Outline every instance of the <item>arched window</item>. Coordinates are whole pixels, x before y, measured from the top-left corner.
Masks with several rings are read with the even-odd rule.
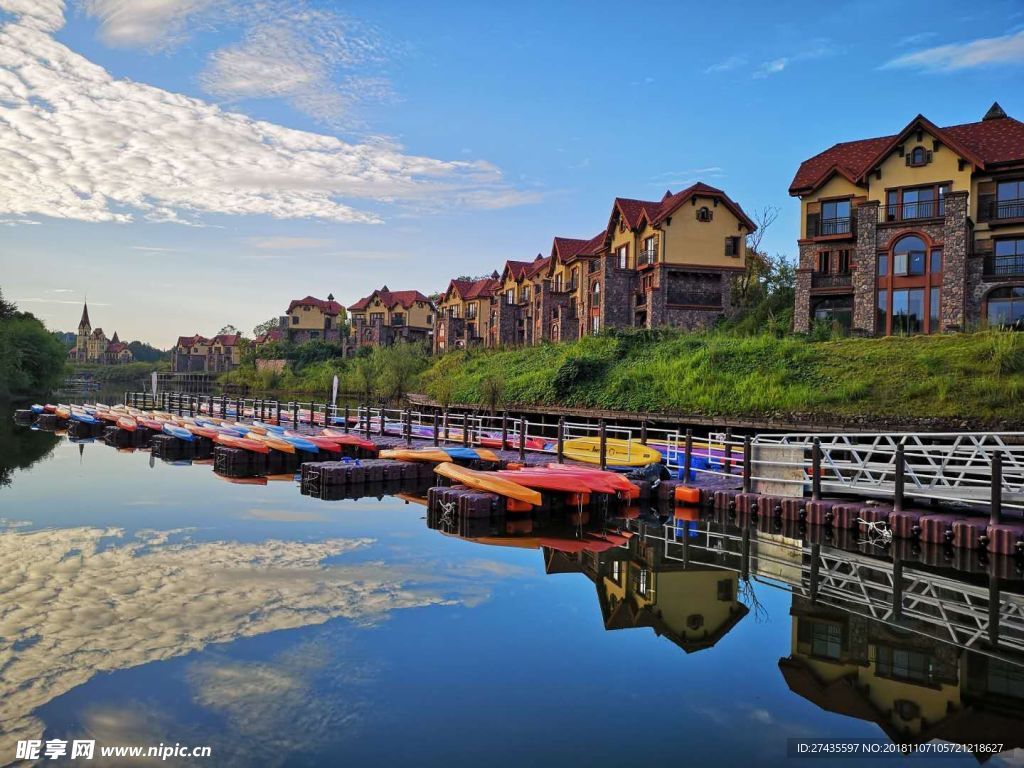
[[[915,166],[924,165],[927,161],[927,156],[926,151],[923,147],[919,146],[913,149],[910,156],[909,164]]]
[[[989,326],[1009,328],[1016,330],[1024,330],[1024,286],[1009,286],[995,289],[987,295],[987,321]]]
[[[713,215],[711,210],[707,206],[703,206],[697,210],[696,215],[697,220],[701,222],[708,222],[712,221]]]
[[[899,276],[916,275],[924,275],[926,268],[926,256],[927,250],[924,241],[916,235],[909,235],[900,239],[893,247],[893,275]]]

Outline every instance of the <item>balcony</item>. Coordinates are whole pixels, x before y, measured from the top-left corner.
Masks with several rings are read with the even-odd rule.
[[[569,281],[568,283],[562,284],[554,284],[551,290],[555,293],[575,293],[578,284],[574,281]]]
[[[647,303],[647,293],[642,292],[635,294],[635,306],[639,308],[641,307],[645,307]]]
[[[639,252],[637,256],[637,268],[656,263],[657,257],[657,253],[656,249],[644,249]]]
[[[879,223],[891,223],[943,218],[945,213],[944,208],[944,200],[929,200],[879,206]]]
[[[468,320],[475,320],[478,315],[478,311],[475,305],[471,305],[467,307],[466,318]]]
[[[852,274],[848,273],[812,273],[811,288],[826,288],[830,289],[839,288],[848,288],[852,286]]]
[[[992,195],[980,198],[979,205],[979,221],[1000,222],[998,221],[1024,219],[1024,199],[995,200]]]
[[[811,237],[826,237],[846,235],[850,235],[854,230],[854,217],[839,218],[811,219],[812,226]]]
[[[722,298],[721,293],[717,292],[697,291],[688,291],[673,294],[669,296],[670,303],[674,305],[703,307],[718,309],[722,307]]]
[[[988,254],[984,260],[984,277],[1015,277],[1024,276],[1024,255],[1019,255],[997,256],[993,254]]]

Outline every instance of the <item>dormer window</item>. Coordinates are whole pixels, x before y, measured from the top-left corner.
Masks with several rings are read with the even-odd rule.
[[[696,211],[696,217],[697,221],[702,222],[711,222],[713,217],[713,212],[707,206],[703,206]]]
[[[932,156],[932,152],[927,150],[921,146],[917,146],[912,149],[906,157],[906,165],[913,167],[919,167],[928,164],[931,160]]]

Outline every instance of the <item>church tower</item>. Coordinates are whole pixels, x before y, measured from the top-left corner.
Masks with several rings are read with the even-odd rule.
[[[91,332],[91,325],[88,312],[87,301],[83,304],[83,313],[77,331],[76,354],[76,359],[80,362],[86,362],[88,359],[88,343]]]

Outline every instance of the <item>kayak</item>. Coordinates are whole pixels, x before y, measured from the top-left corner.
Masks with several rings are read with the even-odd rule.
[[[303,437],[288,436],[276,433],[271,433],[267,436],[273,439],[279,439],[293,445],[300,450],[312,453],[316,453],[320,450],[315,443]]]
[[[564,473],[529,470],[503,470],[490,473],[499,477],[504,478],[530,488],[570,493],[588,493],[595,489],[580,476]]]
[[[609,438],[606,442],[606,463],[613,466],[643,466],[661,462],[663,456],[659,452],[638,442]],[[595,436],[565,440],[563,455],[568,459],[597,465],[600,461],[600,439]]]
[[[479,444],[487,447],[498,448],[502,448],[500,435],[483,435],[478,439]],[[526,448],[532,450],[545,450],[548,444],[544,439],[526,437]],[[519,435],[510,433],[506,438],[506,448],[519,448]]]
[[[264,454],[269,453],[270,448],[267,444],[260,441],[247,439],[224,433],[218,433],[213,439],[216,443],[229,447],[243,449],[249,451]]]
[[[199,437],[204,437],[211,440],[219,434],[218,430],[210,428],[207,428],[191,424],[184,427],[186,429],[192,434]]]
[[[35,404],[31,406],[32,412],[36,414],[42,414],[45,410],[45,406],[39,404]]]
[[[184,428],[166,421],[162,426],[162,430],[164,433],[189,442],[193,442],[195,438],[191,432]]]
[[[140,425],[155,432],[162,432],[164,422],[146,418],[140,417],[136,419],[138,425]]]
[[[258,432],[249,432],[246,437],[263,443],[272,449],[285,453],[294,454],[296,451],[296,445],[281,439],[259,434]]]
[[[118,427],[127,431],[132,432],[136,431],[138,425],[135,419],[129,416],[122,416],[117,419],[116,423]]]
[[[85,412],[77,409],[70,412],[70,416],[71,420],[89,424],[98,424],[99,420]]]
[[[437,463],[449,461],[454,459],[487,461],[496,463],[500,461],[499,457],[491,451],[486,449],[442,448],[400,449],[385,449],[380,452],[380,457],[406,461],[432,462]]]
[[[524,486],[511,480],[498,476],[493,472],[484,472],[465,468],[450,462],[443,462],[434,469],[435,473],[477,490],[492,492],[505,497],[518,500],[533,505],[540,505],[542,501],[541,494],[537,491]]]
[[[624,476],[616,472],[608,471],[603,471],[596,468],[575,466],[555,463],[548,463],[547,468],[555,471],[582,474],[597,475],[604,479],[606,483],[613,487],[617,490],[629,493],[636,491],[637,487]]]
[[[293,442],[296,446],[303,450],[307,450],[302,444],[304,443],[312,446],[313,449],[323,450],[334,453],[341,453],[341,445],[328,437],[304,436],[298,437],[286,432],[282,438]]]

